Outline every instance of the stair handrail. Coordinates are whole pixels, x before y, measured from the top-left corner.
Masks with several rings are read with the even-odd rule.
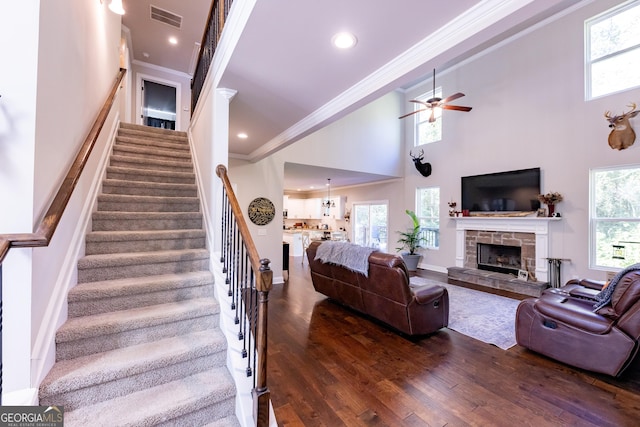
[[[95,145],[112,107],[119,87],[127,70],[120,68],[113,86],[67,173],[60,186],[45,215],[34,232],[30,233],[0,234],[0,267],[11,247],[44,247],[48,246],[67,206],[71,196],[80,178],[82,172]]]
[[[216,170],[217,176],[221,179],[228,202],[228,206],[231,211],[238,233],[241,237],[242,244],[246,250],[251,267],[255,275],[255,289],[258,298],[256,310],[258,315],[254,317],[255,327],[255,348],[256,354],[255,361],[257,365],[256,369],[255,386],[252,392],[254,407],[254,418],[256,425],[260,427],[269,425],[270,392],[267,386],[267,335],[268,313],[268,295],[273,285],[273,273],[269,266],[270,260],[260,258],[242,210],[228,178],[227,169],[224,165],[217,165]],[[239,303],[243,304],[243,298],[237,298]],[[230,268],[234,268],[233,263],[229,263]],[[224,252],[224,247],[220,250]]]

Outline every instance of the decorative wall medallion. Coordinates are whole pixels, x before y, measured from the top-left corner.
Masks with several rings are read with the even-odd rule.
[[[273,203],[267,198],[260,197],[253,200],[249,205],[248,210],[248,214],[249,218],[254,224],[259,225],[265,225],[272,221],[275,215],[275,207]]]

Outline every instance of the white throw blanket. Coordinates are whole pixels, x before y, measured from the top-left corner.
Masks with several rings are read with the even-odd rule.
[[[319,246],[316,253],[315,260],[319,260],[324,263],[330,263],[342,266],[348,269],[362,274],[368,278],[368,258],[371,253],[377,251],[377,249],[368,247],[363,247],[349,242],[335,241],[324,241]]]

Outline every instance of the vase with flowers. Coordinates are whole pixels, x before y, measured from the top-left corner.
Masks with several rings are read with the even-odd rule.
[[[548,216],[550,217],[554,215],[555,209],[555,205],[563,200],[563,196],[557,192],[548,192],[550,193],[542,194],[538,195],[538,200],[543,203],[547,205],[548,209]]]

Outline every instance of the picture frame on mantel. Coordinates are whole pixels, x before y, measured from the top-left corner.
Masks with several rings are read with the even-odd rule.
[[[527,281],[529,276],[528,271],[524,270],[518,270],[518,279],[520,280]]]

